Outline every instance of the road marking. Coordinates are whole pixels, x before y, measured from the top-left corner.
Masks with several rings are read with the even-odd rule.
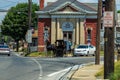
[[[63,72],[68,71],[72,68],[72,70],[76,70],[83,67],[85,64],[80,64],[82,65],[75,65],[72,67],[67,68],[56,72],[52,73],[46,76],[50,77],[58,74]]]
[[[71,67],[68,68],[63,70],[62,70],[52,73],[46,76],[50,77],[63,72],[68,71]]]
[[[36,62],[38,65],[40,70],[38,80],[42,79],[42,74],[43,74],[42,70],[42,66],[41,65],[36,59],[32,58],[32,60]]]
[[[22,56],[16,52],[14,52],[12,53],[18,57],[22,58],[26,58]]]
[[[42,75],[43,73],[41,64],[35,59],[33,58],[28,58],[34,61],[36,64],[37,62],[40,72],[39,70],[39,75],[38,80],[41,80],[42,79]],[[25,58],[27,57],[20,56],[20,55],[15,53],[16,56],[21,58]]]
[[[21,57],[18,53],[14,53],[16,56]]]
[[[77,67],[81,68],[83,66],[77,65],[72,66],[74,67],[70,67],[56,72],[52,73],[46,76],[50,77],[58,74],[63,72],[68,71],[72,68],[72,70],[75,70],[79,68]]]

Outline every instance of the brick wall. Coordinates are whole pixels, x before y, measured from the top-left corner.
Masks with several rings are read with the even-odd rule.
[[[45,19],[41,19],[41,17],[38,21],[38,51],[40,52],[44,51],[45,46],[44,41],[44,27],[47,27],[45,26],[50,27],[51,27],[51,19],[47,18]]]
[[[87,30],[89,27],[91,30],[91,41],[92,39],[91,44],[95,46],[96,44],[96,33],[97,23],[97,19],[87,19],[86,22],[85,35],[85,42],[87,45],[87,33],[88,35]]]

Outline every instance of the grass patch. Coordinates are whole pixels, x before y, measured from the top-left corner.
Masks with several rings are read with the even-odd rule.
[[[104,51],[100,51],[100,56],[104,56]]]
[[[32,57],[53,57],[53,52],[49,52],[51,51],[47,52],[33,52],[27,55],[27,56]]]
[[[120,61],[119,61],[115,63],[115,69],[114,73],[111,74],[109,78],[111,80],[120,80]]]
[[[104,56],[104,51],[100,51],[100,56]],[[115,51],[114,54],[117,55],[117,51]]]
[[[97,72],[95,76],[97,77],[102,76],[104,76],[104,69],[102,67],[98,73]]]
[[[44,53],[37,52],[33,52],[27,55],[27,56],[31,57],[35,57],[39,56],[41,56],[39,55]]]
[[[111,73],[110,77],[109,75],[109,80],[120,80],[120,61],[116,62],[115,63],[115,69],[114,73]],[[100,68],[102,69],[97,73],[96,74],[95,76],[98,77],[102,77],[103,79],[104,73],[104,68]]]

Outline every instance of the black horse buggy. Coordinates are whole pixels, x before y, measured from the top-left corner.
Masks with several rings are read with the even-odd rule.
[[[47,48],[46,46],[47,50],[48,51],[53,51],[55,57],[63,57],[64,55],[65,53],[66,55],[66,42],[63,40],[56,40],[55,44],[50,44],[50,42],[47,42]]]
[[[65,53],[66,55],[66,44],[64,40],[56,40],[55,44],[55,48],[54,51],[53,51],[56,57],[63,57],[64,55]]]

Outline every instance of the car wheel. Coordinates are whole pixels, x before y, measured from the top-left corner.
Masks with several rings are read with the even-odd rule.
[[[89,50],[86,55],[87,56],[89,56]]]
[[[10,54],[7,55],[10,56]]]
[[[95,50],[93,55],[94,57],[95,55]]]

